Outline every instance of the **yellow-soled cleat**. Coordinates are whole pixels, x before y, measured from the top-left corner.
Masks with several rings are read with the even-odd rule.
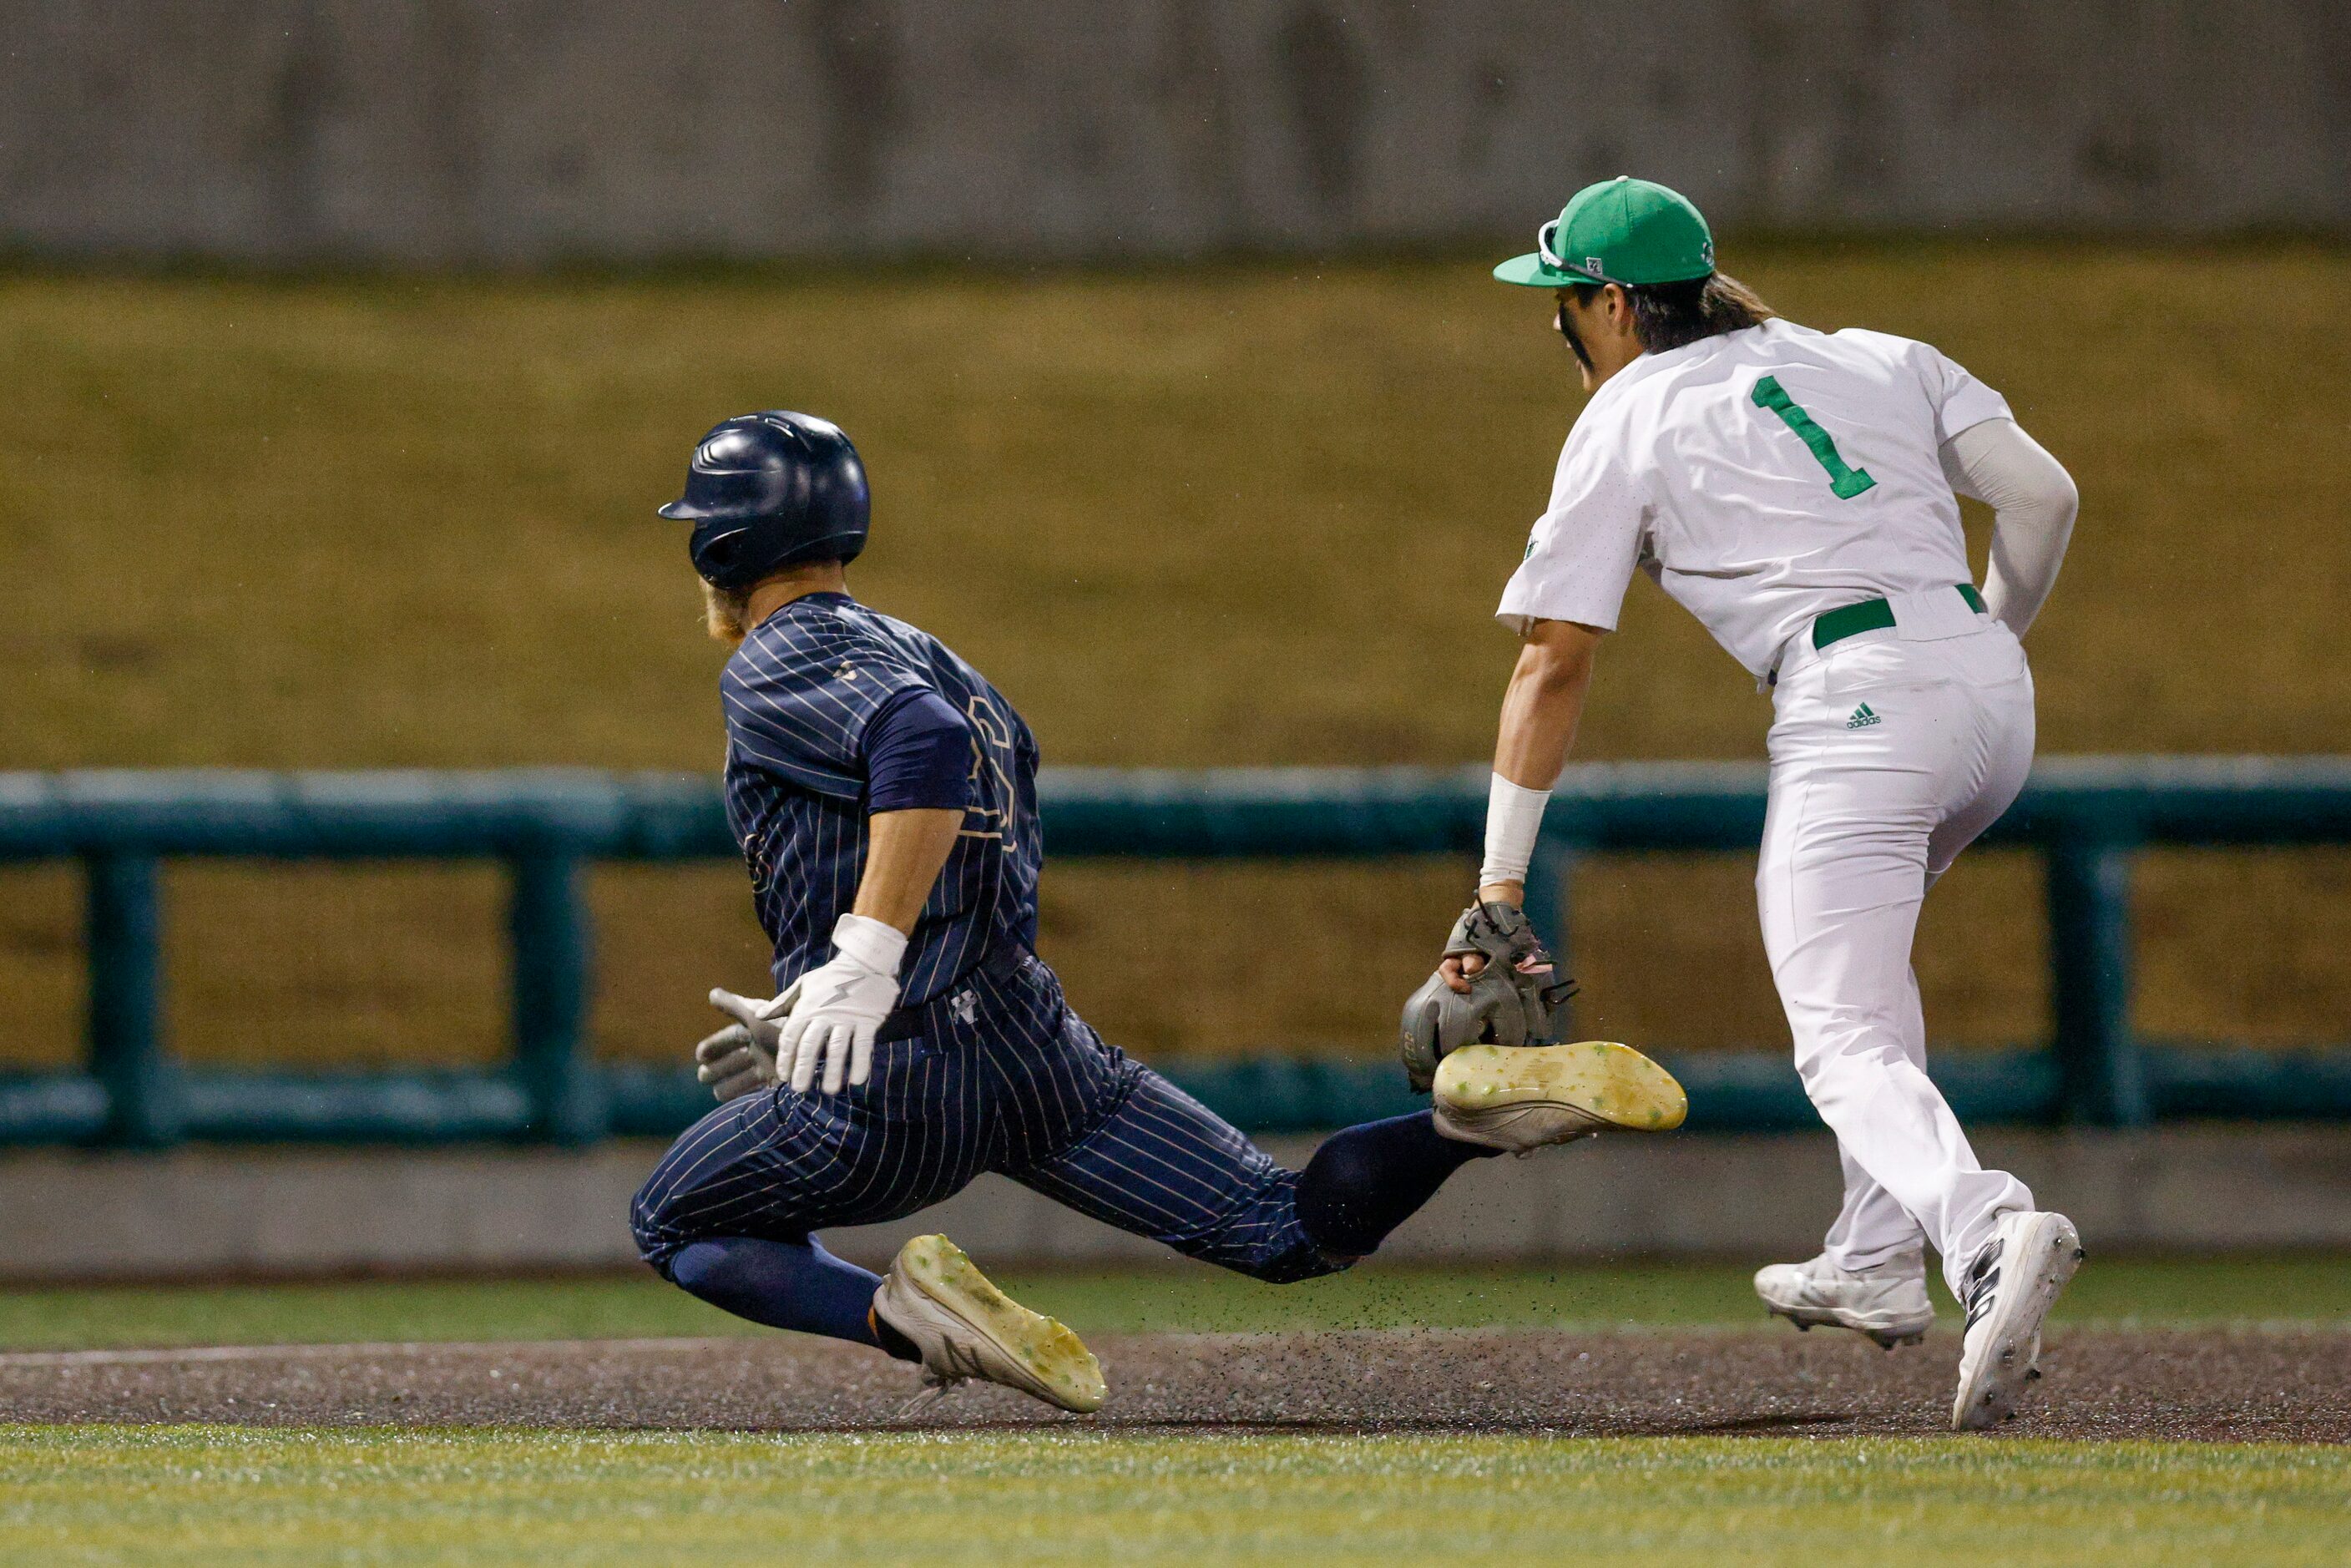
[[[1687,1093],[1670,1073],[1637,1051],[1615,1042],[1583,1041],[1542,1047],[1465,1046],[1447,1055],[1437,1066],[1433,1091],[1436,1124],[1441,1134],[1458,1140],[1516,1154],[1612,1129],[1660,1133],[1680,1126],[1687,1112]]]
[[[913,1238],[900,1249],[873,1300],[874,1312],[914,1344],[921,1354],[926,1384],[940,1391],[971,1377],[999,1384],[1072,1412],[1092,1414],[1106,1398],[1106,1385],[1099,1363],[1073,1332],[1054,1319],[1032,1312],[1008,1298],[946,1237],[935,1234]]]

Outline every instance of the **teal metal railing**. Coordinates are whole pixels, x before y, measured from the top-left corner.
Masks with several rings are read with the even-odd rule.
[[[611,1134],[674,1133],[708,1105],[685,1071],[596,1063],[586,1054],[593,942],[582,881],[595,862],[733,858],[715,780],[700,777],[527,770],[486,773],[147,771],[0,774],[0,861],[78,860],[85,871],[89,1048],[84,1071],[0,1078],[0,1143],[74,1142],[153,1148],[189,1140],[431,1141],[510,1138],[577,1145]],[[1987,841],[2031,847],[2044,857],[2053,1016],[2045,1047],[1942,1054],[1935,1072],[1965,1118],[2130,1126],[2175,1116],[2351,1117],[2351,1051],[2159,1047],[2131,1030],[2131,869],[2145,845],[2271,846],[2351,842],[2351,758],[2050,758]],[[511,1059],[496,1071],[376,1073],[192,1071],[173,1058],[165,1032],[161,862],[187,856],[277,860],[496,859],[507,869]],[[1295,859],[1475,853],[1483,832],[1484,770],[1246,769],[1197,772],[1057,770],[1041,781],[1048,845],[1054,858]],[[1572,949],[1573,883],[1578,858],[1593,852],[1751,850],[1762,827],[1763,775],[1750,766],[1590,765],[1572,769],[1553,797],[1530,893],[1531,914],[1563,952]],[[1206,1101],[1258,1132],[1328,1126],[1413,1104],[1389,1064],[1244,1059],[1162,1064]],[[1667,1058],[1691,1091],[1693,1128],[1752,1130],[1816,1124],[1783,1052],[1701,1052]]]

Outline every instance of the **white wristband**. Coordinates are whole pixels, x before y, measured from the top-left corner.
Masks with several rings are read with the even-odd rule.
[[[1524,883],[1541,830],[1551,790],[1525,789],[1495,773],[1491,781],[1485,840],[1484,860],[1478,883],[1480,887],[1503,883]]]
[[[886,923],[846,913],[838,918],[831,938],[837,954],[848,956],[873,973],[895,977],[909,940],[907,936]]]

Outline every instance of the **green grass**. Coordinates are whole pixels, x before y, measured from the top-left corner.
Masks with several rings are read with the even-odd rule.
[[[1719,1568],[1722,1563],[2043,1565],[2339,1564],[2351,1548],[2351,1452],[2305,1448],[1946,1440],[1574,1440],[1482,1437],[1114,1437],[1057,1434],[786,1437],[726,1435],[0,1428],[0,1560],[196,1564],[631,1564],[714,1560],[884,1563],[1238,1563],[1599,1561]]]
[[[1374,1262],[1325,1280],[1275,1290],[1203,1268],[1157,1274],[1045,1275],[1009,1281],[1024,1300],[1071,1322],[1102,1331],[1237,1332],[1334,1327],[1471,1327],[1520,1324],[1667,1329],[1724,1325],[1768,1325],[1751,1290],[1751,1265],[1723,1263],[1611,1264],[1476,1270],[1384,1268]],[[2057,1322],[2156,1324],[2276,1322],[2351,1322],[2351,1256],[2266,1260],[2097,1260],[2083,1269],[2059,1305]],[[1933,1290],[1948,1322],[1957,1322],[1956,1311],[1938,1280]]]
[[[0,1349],[37,1350],[172,1344],[656,1337],[768,1333],[708,1307],[649,1276],[512,1281],[360,1282],[337,1284],[16,1290],[0,1293]],[[1020,1299],[1087,1332],[1240,1332],[1322,1328],[1464,1327],[1538,1324],[1583,1327],[1764,1325],[1742,1265],[1627,1264],[1444,1271],[1372,1264],[1343,1275],[1277,1290],[1204,1267],[1130,1272],[1009,1274],[1002,1281]],[[2099,1260],[2084,1270],[2060,1306],[2060,1322],[2166,1324],[2263,1322],[2351,1322],[2351,1256],[2268,1260]]]
[[[225,1564],[617,1564],[775,1554],[816,1563],[1329,1563],[1587,1560],[1650,1565],[1801,1563],[1807,1568],[1880,1568],[1894,1551],[1908,1564],[2335,1564],[2351,1552],[2351,1451],[2273,1446],[1776,1439],[1565,1440],[1485,1436],[1130,1436],[1091,1432],[845,1436],[84,1427],[0,1429],[0,1563]],[[16,1348],[241,1342],[528,1338],[759,1333],[648,1278],[15,1291],[0,1294],[0,1345]],[[1761,1323],[1741,1269],[1713,1264],[1459,1272],[1372,1269],[1280,1291],[1203,1270],[1013,1277],[1017,1294],[1092,1332],[1548,1323],[1670,1327]],[[2064,1304],[2067,1322],[2346,1321],[2351,1257],[2259,1261],[2103,1260],[2082,1274]]]

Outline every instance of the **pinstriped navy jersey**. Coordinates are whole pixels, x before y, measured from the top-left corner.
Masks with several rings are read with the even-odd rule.
[[[1036,805],[1037,743],[1022,718],[977,671],[930,634],[832,592],[796,599],[750,632],[723,671],[721,693],[728,735],[725,790],[729,824],[749,870],[758,919],[774,946],[773,977],[778,989],[831,957],[832,925],[852,904],[868,849],[866,728],[878,710],[900,693],[927,687],[966,719],[972,739],[971,801],[961,834],[914,929],[902,969],[902,1006],[931,1001],[1006,939],[1033,946],[1042,847]]]

